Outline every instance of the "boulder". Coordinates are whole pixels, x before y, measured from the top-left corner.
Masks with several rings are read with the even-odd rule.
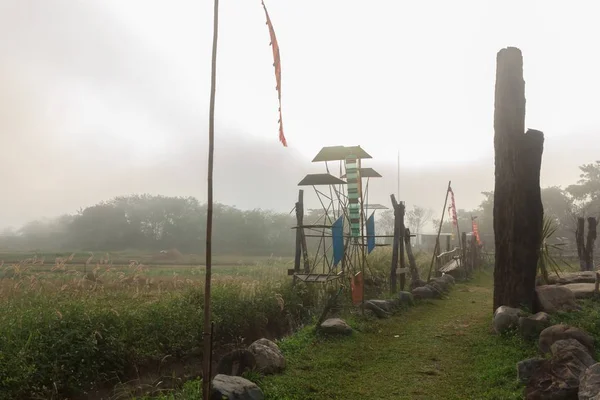
[[[449,292],[450,288],[450,284],[445,280],[443,280],[440,278],[433,278],[429,283],[429,285],[431,285],[436,288],[439,292]]]
[[[540,312],[533,315],[524,317],[525,316],[519,317],[518,322],[519,330],[522,336],[530,339],[537,338],[542,331],[550,325],[550,315],[544,312]]]
[[[384,301],[380,300],[370,300],[365,303],[365,308],[372,311],[378,318],[387,318],[392,314],[386,310],[390,308],[388,303]]]
[[[575,301],[575,297],[572,291],[563,286],[553,285],[548,285],[542,286],[535,287],[538,303],[542,311],[552,314],[561,311],[574,311],[580,309]]]
[[[420,279],[413,281],[410,282],[410,289],[412,290],[418,287],[421,287],[426,285],[426,282]]]
[[[542,358],[533,358],[524,360],[517,363],[517,377],[520,383],[527,383],[535,371],[541,367],[542,363],[546,362],[546,359]]]
[[[393,311],[394,307],[394,306],[393,302],[386,300],[373,299],[368,301],[369,302],[381,309],[387,312],[389,312]]]
[[[277,373],[285,369],[286,363],[285,357],[277,345],[273,342],[265,338],[262,338],[252,343],[248,349],[254,356],[256,361],[256,368],[265,375]]]
[[[233,400],[264,400],[264,395],[261,389],[257,385],[250,381],[241,377],[219,374],[214,377],[212,383],[211,400],[220,400],[224,399]]]
[[[517,308],[513,308],[505,306],[501,306],[494,312],[493,321],[493,328],[496,333],[503,333],[511,329],[518,327],[519,317],[525,316],[525,313],[521,310]]]
[[[580,379],[578,395],[578,400],[600,400],[600,363],[596,363],[585,370]]]
[[[550,354],[554,356],[561,353],[568,352],[581,354],[585,361],[589,362],[588,356],[593,362],[593,356],[589,349],[587,348],[576,339],[565,339],[563,340],[559,340],[553,343],[550,348]],[[583,356],[583,354],[587,354],[588,357]]]
[[[430,286],[426,285],[426,286],[416,288],[412,290],[412,294],[414,298],[418,300],[435,298],[438,294],[434,293]]]
[[[550,352],[552,344],[560,340],[573,339],[578,341],[587,349],[590,354],[594,354],[594,338],[586,332],[578,328],[563,324],[557,324],[559,325],[554,325],[547,328],[542,331],[539,338],[539,349],[542,355]]]
[[[339,318],[329,318],[323,322],[320,326],[321,330],[325,333],[330,334],[343,334],[347,335],[352,333],[352,328],[343,320]]]
[[[571,283],[563,285],[563,287],[568,288],[573,293],[575,298],[578,299],[591,298],[595,296],[595,283]]]
[[[439,299],[443,297],[444,292],[442,288],[434,282],[429,282],[425,287],[429,288],[433,295],[433,298],[435,298]]]
[[[566,285],[564,284],[583,283],[595,283],[596,275],[595,277],[596,271],[583,271],[581,272],[560,273],[558,277],[556,274],[551,274],[548,278],[548,284],[552,285],[555,284]]]
[[[438,279],[441,279],[445,281],[450,285],[454,285],[455,283],[455,279],[452,275],[446,274],[442,274],[442,276]]]
[[[414,298],[411,292],[401,291],[396,296],[399,301],[400,305],[407,305],[411,306],[414,305]]]
[[[577,399],[580,379],[583,375],[587,368],[596,363],[595,362],[584,347],[576,344],[576,340],[571,341],[564,341],[569,343],[558,343],[563,341],[557,341],[553,347],[554,354],[550,360],[546,360],[539,365],[530,378],[525,389],[526,399]]]
[[[219,360],[216,371],[219,374],[231,376],[241,376],[246,371],[255,369],[257,364],[254,354],[250,350],[237,349],[226,354]]]

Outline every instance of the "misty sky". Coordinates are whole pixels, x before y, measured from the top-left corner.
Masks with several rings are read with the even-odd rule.
[[[509,45],[523,49],[527,104],[527,127],[543,130],[546,136],[542,185],[566,185],[578,179],[577,165],[599,159],[600,54],[596,51],[600,28],[596,21],[600,6],[593,1],[422,1],[418,2],[333,0],[271,1],[266,2],[281,46],[283,115],[289,149],[277,143],[277,99],[267,27],[260,1],[221,1],[217,99],[216,200],[244,208],[257,207],[289,211],[293,206],[298,182],[312,166],[309,161],[323,145],[361,145],[375,158],[371,164],[386,176],[372,186],[374,201],[389,204],[389,194],[396,192],[396,154],[401,151],[401,198],[412,204],[441,209],[446,182],[452,178],[459,208],[474,208],[480,201],[479,191],[493,188],[493,101],[496,52]],[[70,212],[116,195],[144,192],[205,197],[206,154],[213,2],[206,0],[0,0],[0,144],[3,154],[0,178],[4,182],[0,226],[18,225],[30,219]]]

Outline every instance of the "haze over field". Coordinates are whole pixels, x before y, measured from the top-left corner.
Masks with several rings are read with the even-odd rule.
[[[475,208],[481,201],[480,191],[493,189],[493,101],[496,51],[510,44],[521,48],[524,55],[527,104],[527,126],[545,131],[546,138],[541,185],[568,185],[578,179],[578,165],[594,161],[600,152],[600,76],[600,57],[593,50],[600,28],[594,21],[599,7],[590,1],[577,1],[565,10],[558,1],[503,2],[499,4],[477,1],[378,2],[369,6],[363,2],[305,0],[267,3],[282,51],[283,114],[289,148],[283,148],[277,141],[277,104],[268,33],[260,2],[222,2],[217,96],[216,201],[240,207],[291,211],[296,197],[297,183],[307,172],[322,171],[322,167],[309,162],[322,146],[360,144],[375,158],[364,164],[376,168],[385,178],[372,182],[370,200],[388,205],[390,193],[396,193],[396,154],[401,151],[401,199],[440,212],[447,180],[452,179],[458,208]],[[0,227],[17,226],[33,218],[70,212],[120,194],[143,193],[205,197],[207,125],[212,13],[211,2],[139,0],[0,0],[0,145],[3,152],[1,173],[4,193],[0,215]]]

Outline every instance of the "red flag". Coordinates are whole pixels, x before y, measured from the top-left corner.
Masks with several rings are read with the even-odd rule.
[[[267,21],[266,24],[268,25],[271,42],[273,53],[276,82],[277,84],[276,90],[278,91],[279,111],[279,139],[285,148],[287,146],[287,142],[284,134],[282,121],[281,104],[281,74],[280,53],[278,44],[274,30],[268,13],[265,5],[264,0],[260,0],[265,11]]]
[[[477,244],[481,244],[480,236],[479,235],[478,226],[475,220],[478,217],[472,217],[472,230],[475,237],[477,241]]]
[[[449,212],[452,217],[453,222],[454,226],[457,226],[458,224],[456,208],[454,195],[453,191],[451,187],[449,187],[448,190],[450,192],[451,198],[451,205],[449,208]]]

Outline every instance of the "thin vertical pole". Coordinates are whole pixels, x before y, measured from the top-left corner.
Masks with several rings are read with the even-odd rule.
[[[364,224],[365,220],[364,209],[364,197],[362,184],[361,165],[362,167],[361,158],[358,158],[358,182],[360,202],[360,207],[361,217],[360,215],[361,225],[360,227],[361,231],[361,236],[360,240],[361,246],[361,255],[360,253],[361,261],[360,265],[361,269],[361,278],[363,283],[362,287],[361,306],[362,313],[364,316],[365,309],[364,305],[365,301],[364,292],[365,268],[366,257],[365,254],[365,244],[364,237],[365,239]]]
[[[439,239],[441,232],[442,227],[446,208],[447,204],[448,197],[451,186],[451,181],[449,181],[446,193],[446,195],[439,227],[436,239],[436,243],[431,262],[430,267],[428,274],[427,281],[429,281],[431,277],[431,271],[435,260],[436,254],[437,249],[438,251],[439,243]]]
[[[212,359],[211,320],[211,278],[212,256],[212,233],[213,211],[213,177],[214,155],[214,130],[216,86],[217,47],[218,37],[218,20],[219,0],[214,0],[214,13],[213,32],[212,55],[211,84],[209,118],[208,174],[207,185],[207,195],[208,199],[207,208],[206,243],[205,255],[206,259],[204,314],[203,341],[204,346],[203,355],[203,371],[202,388],[203,400],[209,400],[211,389],[211,363]]]

